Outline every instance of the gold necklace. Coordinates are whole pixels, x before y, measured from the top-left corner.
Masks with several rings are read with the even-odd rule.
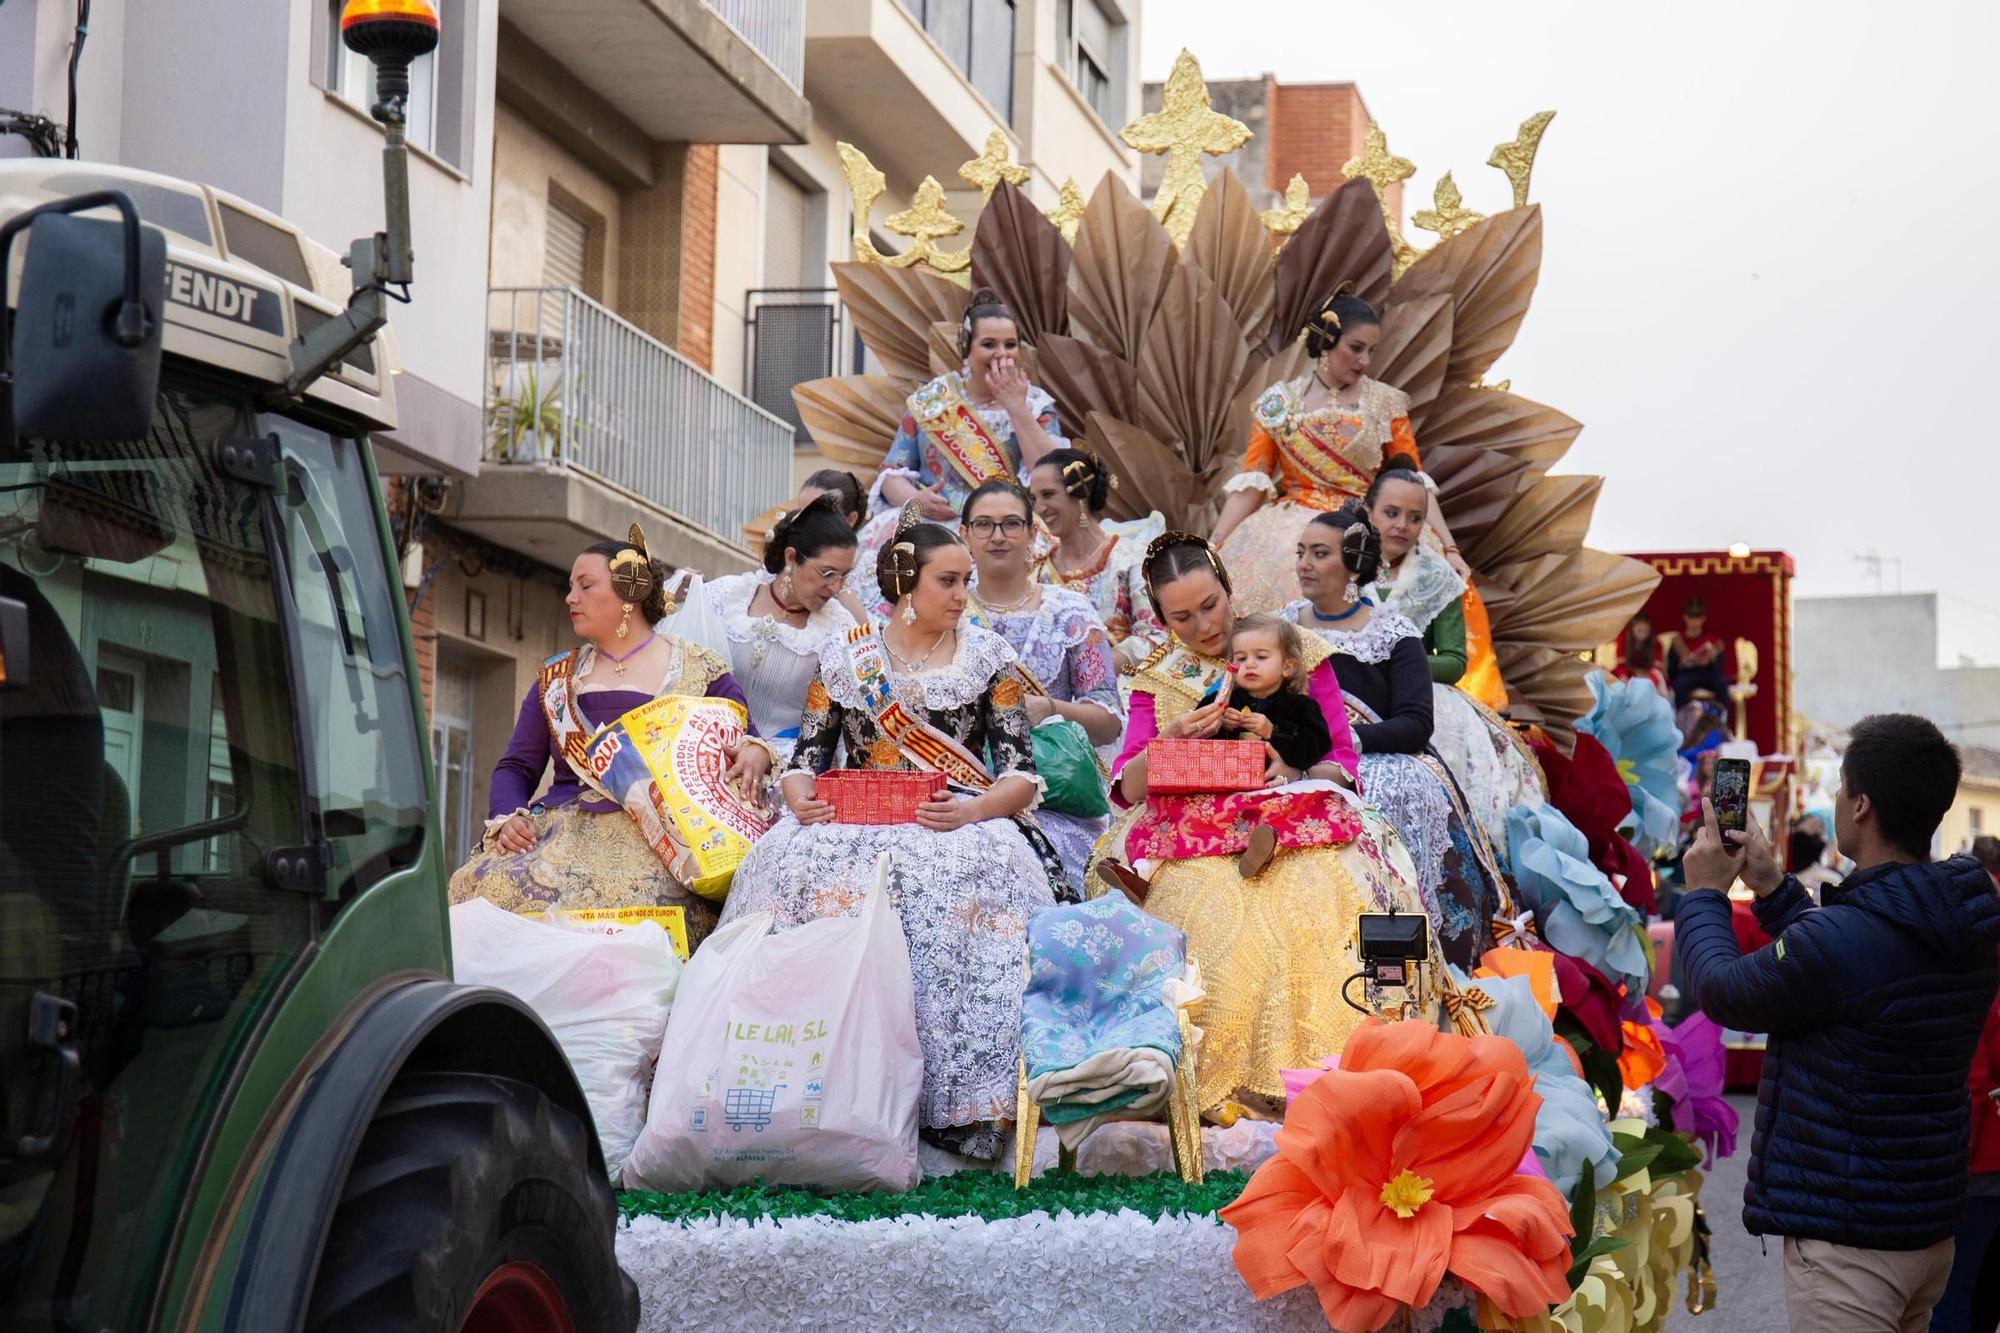
[[[1020,611],[1038,591],[1037,586],[1030,580],[1026,590],[1020,598],[1008,603],[1002,603],[987,599],[981,599],[983,604],[988,611],[1006,614]]]

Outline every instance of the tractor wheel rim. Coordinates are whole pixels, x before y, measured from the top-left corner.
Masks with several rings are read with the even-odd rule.
[[[537,1265],[524,1261],[512,1261],[497,1268],[482,1282],[460,1327],[460,1333],[574,1333],[574,1326],[561,1293],[550,1277]]]

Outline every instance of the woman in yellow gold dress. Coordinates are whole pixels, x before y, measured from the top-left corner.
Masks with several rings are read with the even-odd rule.
[[[1343,999],[1343,988],[1361,968],[1356,952],[1357,917],[1363,911],[1424,912],[1413,862],[1394,830],[1377,811],[1366,808],[1312,836],[1306,820],[1289,821],[1268,864],[1247,878],[1239,869],[1234,844],[1217,846],[1220,854],[1157,857],[1146,889],[1145,910],[1186,932],[1189,956],[1199,964],[1207,997],[1196,1018],[1204,1033],[1197,1061],[1197,1101],[1206,1114],[1230,1104],[1264,1113],[1283,1101],[1282,1069],[1308,1066],[1339,1050],[1364,1015]],[[1142,664],[1134,678],[1125,743],[1114,778],[1114,800],[1131,807],[1099,845],[1110,856],[1123,856],[1126,835],[1148,802],[1146,745],[1156,737],[1212,738],[1230,719],[1226,702],[1202,704],[1203,695],[1224,675],[1232,618],[1228,572],[1204,540],[1170,532],[1150,544],[1144,566],[1148,598],[1171,638]],[[1274,759],[1268,778],[1274,787],[1310,778],[1350,785],[1353,776],[1330,758],[1301,775]],[[1337,750],[1348,735],[1337,683],[1311,691],[1327,710]],[[1356,983],[1355,999],[1392,1006],[1406,995]],[[1433,981],[1425,968],[1420,997],[1429,998]],[[1189,798],[1191,816],[1200,814],[1201,798]],[[1331,677],[1318,657],[1308,668]],[[1209,820],[1199,831],[1213,833],[1220,825]]]

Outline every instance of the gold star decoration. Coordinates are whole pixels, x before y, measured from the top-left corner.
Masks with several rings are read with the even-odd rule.
[[[987,136],[982,154],[960,166],[957,173],[962,180],[981,190],[983,201],[988,201],[1000,181],[1005,180],[1020,188],[1028,182],[1031,173],[1025,167],[1011,162],[1008,142],[1004,133],[996,128]]]
[[[1524,207],[1528,202],[1530,178],[1541,138],[1557,112],[1543,111],[1522,122],[1516,138],[1510,142],[1497,145],[1488,161],[1488,165],[1503,171],[1512,185],[1514,208]]]
[[[943,252],[936,248],[935,241],[960,233],[965,225],[946,211],[943,188],[935,178],[927,175],[920,184],[908,209],[890,216],[883,224],[890,233],[910,238],[913,243],[902,255],[882,260],[892,267],[905,268],[928,262],[939,273],[954,277],[969,270],[970,251]]]
[[[1260,219],[1269,232],[1278,237],[1289,236],[1297,232],[1311,212],[1310,188],[1303,175],[1295,174],[1287,186],[1283,206],[1260,213]]]
[[[1394,254],[1393,273],[1398,277],[1419,256],[1403,236],[1389,200],[1388,188],[1412,178],[1416,169],[1413,161],[1390,154],[1386,144],[1386,136],[1377,123],[1370,122],[1365,135],[1363,152],[1343,165],[1342,174],[1345,179],[1367,178],[1375,189]]]
[[[1201,163],[1202,154],[1221,156],[1242,146],[1252,135],[1247,125],[1213,110],[1198,62],[1185,48],[1178,55],[1163,91],[1162,110],[1137,117],[1121,131],[1120,138],[1140,153],[1166,155],[1168,165],[1151,210],[1164,227],[1177,245],[1184,245],[1193,228],[1196,214],[1207,187]]]
[[[1461,193],[1448,171],[1435,183],[1434,208],[1417,212],[1413,218],[1414,225],[1437,234],[1441,240],[1446,240],[1477,225],[1485,220],[1485,215],[1463,207]]]
[[[1086,201],[1075,179],[1067,178],[1060,189],[1057,207],[1044,215],[1058,228],[1065,241],[1074,244],[1077,228],[1086,208]]]

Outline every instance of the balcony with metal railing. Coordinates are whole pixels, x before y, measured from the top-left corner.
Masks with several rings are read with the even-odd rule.
[[[453,522],[518,550],[622,533],[633,520],[668,539],[654,542],[655,555],[713,573],[746,563],[738,537],[745,521],[791,494],[794,427],[726,387],[677,352],[571,287],[522,287],[489,291],[487,461]],[[573,550],[548,550],[545,558],[567,562]]]
[[[707,0],[722,19],[770,62],[794,89],[803,88],[805,17],[805,0]]]

